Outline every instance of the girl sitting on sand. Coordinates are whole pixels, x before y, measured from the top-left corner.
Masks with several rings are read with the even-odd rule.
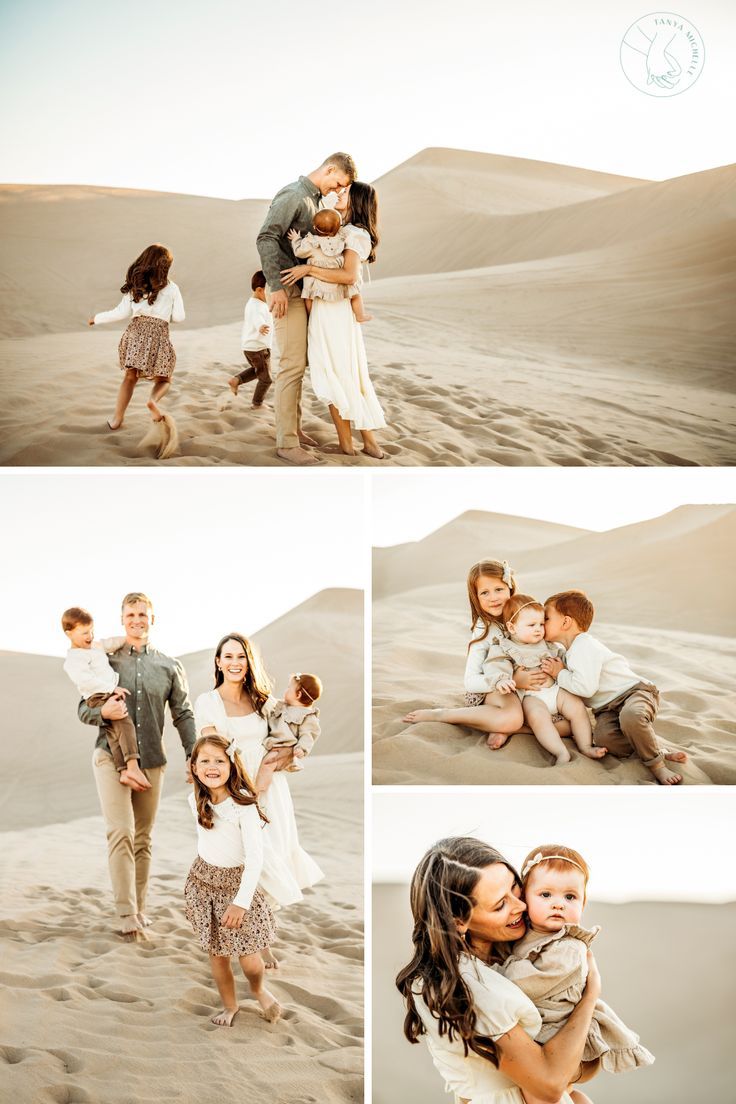
[[[119,390],[114,415],[107,422],[109,429],[116,430],[122,426],[125,413],[138,380],[142,378],[153,381],[153,387],[147,405],[155,422],[162,429],[158,458],[166,458],[174,453],[177,445],[175,425],[171,416],[164,413],[158,404],[169,389],[176,362],[176,355],[169,336],[169,321],[179,322],[185,319],[183,300],[178,286],[167,278],[174,257],[164,245],[154,244],[147,247],[129,267],[122,287],[123,297],[116,308],[98,313],[87,322],[91,326],[131,318],[119,344],[119,365],[125,374]]]
[[[583,996],[588,976],[587,960],[589,946],[600,930],[580,927],[590,869],[578,852],[560,845],[545,845],[530,852],[522,867],[522,886],[528,921],[527,933],[508,948],[508,955],[498,969],[532,1001],[541,1015],[542,1027],[536,1037],[536,1043],[545,1044],[564,1026]],[[597,1062],[602,1069],[616,1074],[651,1065],[655,1058],[639,1043],[639,1039],[604,1002],[597,999],[582,1056],[582,1062]],[[525,1093],[526,1104],[536,1104],[536,1099]]]
[[[474,564],[468,573],[467,586],[471,618],[471,640],[468,646],[465,674],[465,708],[455,709],[438,708],[413,710],[402,719],[406,722],[435,721],[468,726],[488,733],[487,746],[494,751],[503,746],[511,734],[518,732],[524,725],[524,715],[518,695],[490,687],[483,667],[497,659],[507,661],[502,642],[507,636],[503,615],[504,605],[516,592],[516,581],[508,562],[488,559]],[[519,667],[512,677],[516,688],[522,690],[539,690],[549,683],[541,670],[527,671]],[[561,734],[568,734],[569,728],[566,720],[558,715],[553,721]]]
[[[274,1024],[283,1012],[275,998],[264,986],[264,966],[260,952],[268,948],[276,933],[273,913],[258,885],[263,863],[262,825],[268,821],[259,807],[255,791],[244,769],[234,741],[214,734],[198,738],[192,751],[190,764],[194,788],[188,799],[197,823],[198,851],[185,883],[185,912],[202,946],[209,953],[211,970],[224,1007],[211,1021],[218,1026],[230,1026],[239,1009],[229,957],[237,955],[244,974],[266,1020]]]
[[[591,723],[587,709],[581,698],[564,689],[549,675],[545,686],[538,690],[517,690],[513,677],[517,670],[541,670],[542,660],[549,656],[561,657],[565,651],[560,645],[545,641],[545,606],[530,596],[517,594],[510,597],[503,606],[502,619],[508,636],[498,636],[498,649],[487,657],[482,669],[489,690],[496,690],[503,694],[518,693],[525,719],[540,745],[554,756],[556,765],[569,762],[571,757],[554,725],[552,717],[559,714],[570,722],[573,739],[579,751],[588,758],[601,759],[607,752],[606,747],[593,747]]]

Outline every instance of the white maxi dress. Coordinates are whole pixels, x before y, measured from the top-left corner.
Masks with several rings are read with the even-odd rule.
[[[386,424],[382,409],[369,376],[367,360],[360,324],[355,319],[349,298],[336,301],[313,299],[308,327],[308,363],[313,391],[320,400],[335,407],[342,418],[352,423],[356,430],[373,430],[383,428]],[[344,228],[345,248],[357,253],[362,264],[367,258],[371,248],[370,235],[364,230],[349,224]]]
[[[264,830],[264,862],[259,886],[277,906],[285,907],[303,899],[302,890],[315,884],[325,876],[317,864],[299,844],[294,808],[285,772],[275,772],[269,789],[259,802],[269,821]],[[251,780],[255,781],[261,761],[268,751],[262,746],[268,730],[267,721],[256,712],[238,718],[226,715],[224,704],[217,689],[198,696],[194,706],[196,731],[199,736],[204,728],[215,727],[218,733],[227,739],[235,738],[242,761]]]

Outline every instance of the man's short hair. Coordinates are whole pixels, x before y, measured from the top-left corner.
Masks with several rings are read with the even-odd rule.
[[[561,615],[571,617],[576,623],[582,632],[587,632],[594,619],[595,611],[593,603],[582,590],[568,590],[554,595],[546,599],[545,606],[553,606]]]
[[[61,619],[62,628],[64,632],[70,631],[78,625],[89,625],[93,623],[93,617],[88,611],[80,607],[71,607],[63,612]]]
[[[325,168],[332,165],[339,169],[342,172],[349,176],[351,184],[357,177],[357,170],[352,157],[348,154],[344,152],[336,152],[325,159],[319,168]]]
[[[152,612],[153,610],[153,605],[151,600],[144,592],[130,592],[122,599],[121,612],[127,606],[132,606],[141,602],[145,603]]]

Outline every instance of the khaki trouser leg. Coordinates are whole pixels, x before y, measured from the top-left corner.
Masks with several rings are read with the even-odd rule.
[[[597,746],[605,746],[613,754],[624,757],[634,752],[645,766],[650,767],[663,761],[664,756],[653,727],[659,703],[659,693],[652,684],[639,684],[612,702],[596,716],[594,739]]]
[[[301,423],[301,394],[303,378],[307,364],[307,315],[304,301],[299,297],[289,297],[287,313],[282,317],[274,320],[274,338],[278,353],[278,367],[275,383],[275,403],[277,448],[290,448],[299,446],[298,434]]]
[[[108,863],[116,910],[121,917],[144,911],[151,858],[151,835],[163,783],[164,767],[148,768],[143,771],[151,785],[149,790],[139,792],[121,784],[112,757],[103,749],[96,748],[93,757],[94,776],[107,833]]]

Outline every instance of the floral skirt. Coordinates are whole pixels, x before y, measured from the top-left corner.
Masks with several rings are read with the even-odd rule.
[[[185,913],[203,949],[216,956],[249,955],[268,947],[275,937],[275,923],[273,914],[261,890],[256,888],[250,907],[245,915],[240,929],[224,928],[221,923],[222,916],[238,892],[244,867],[223,867],[212,866],[197,855],[188,874],[184,889]]]
[[[119,343],[119,356],[120,366],[123,371],[135,370],[139,378],[170,378],[173,374],[176,362],[176,354],[170,339],[168,322],[158,318],[144,315],[140,315],[133,318],[124,332]]]

